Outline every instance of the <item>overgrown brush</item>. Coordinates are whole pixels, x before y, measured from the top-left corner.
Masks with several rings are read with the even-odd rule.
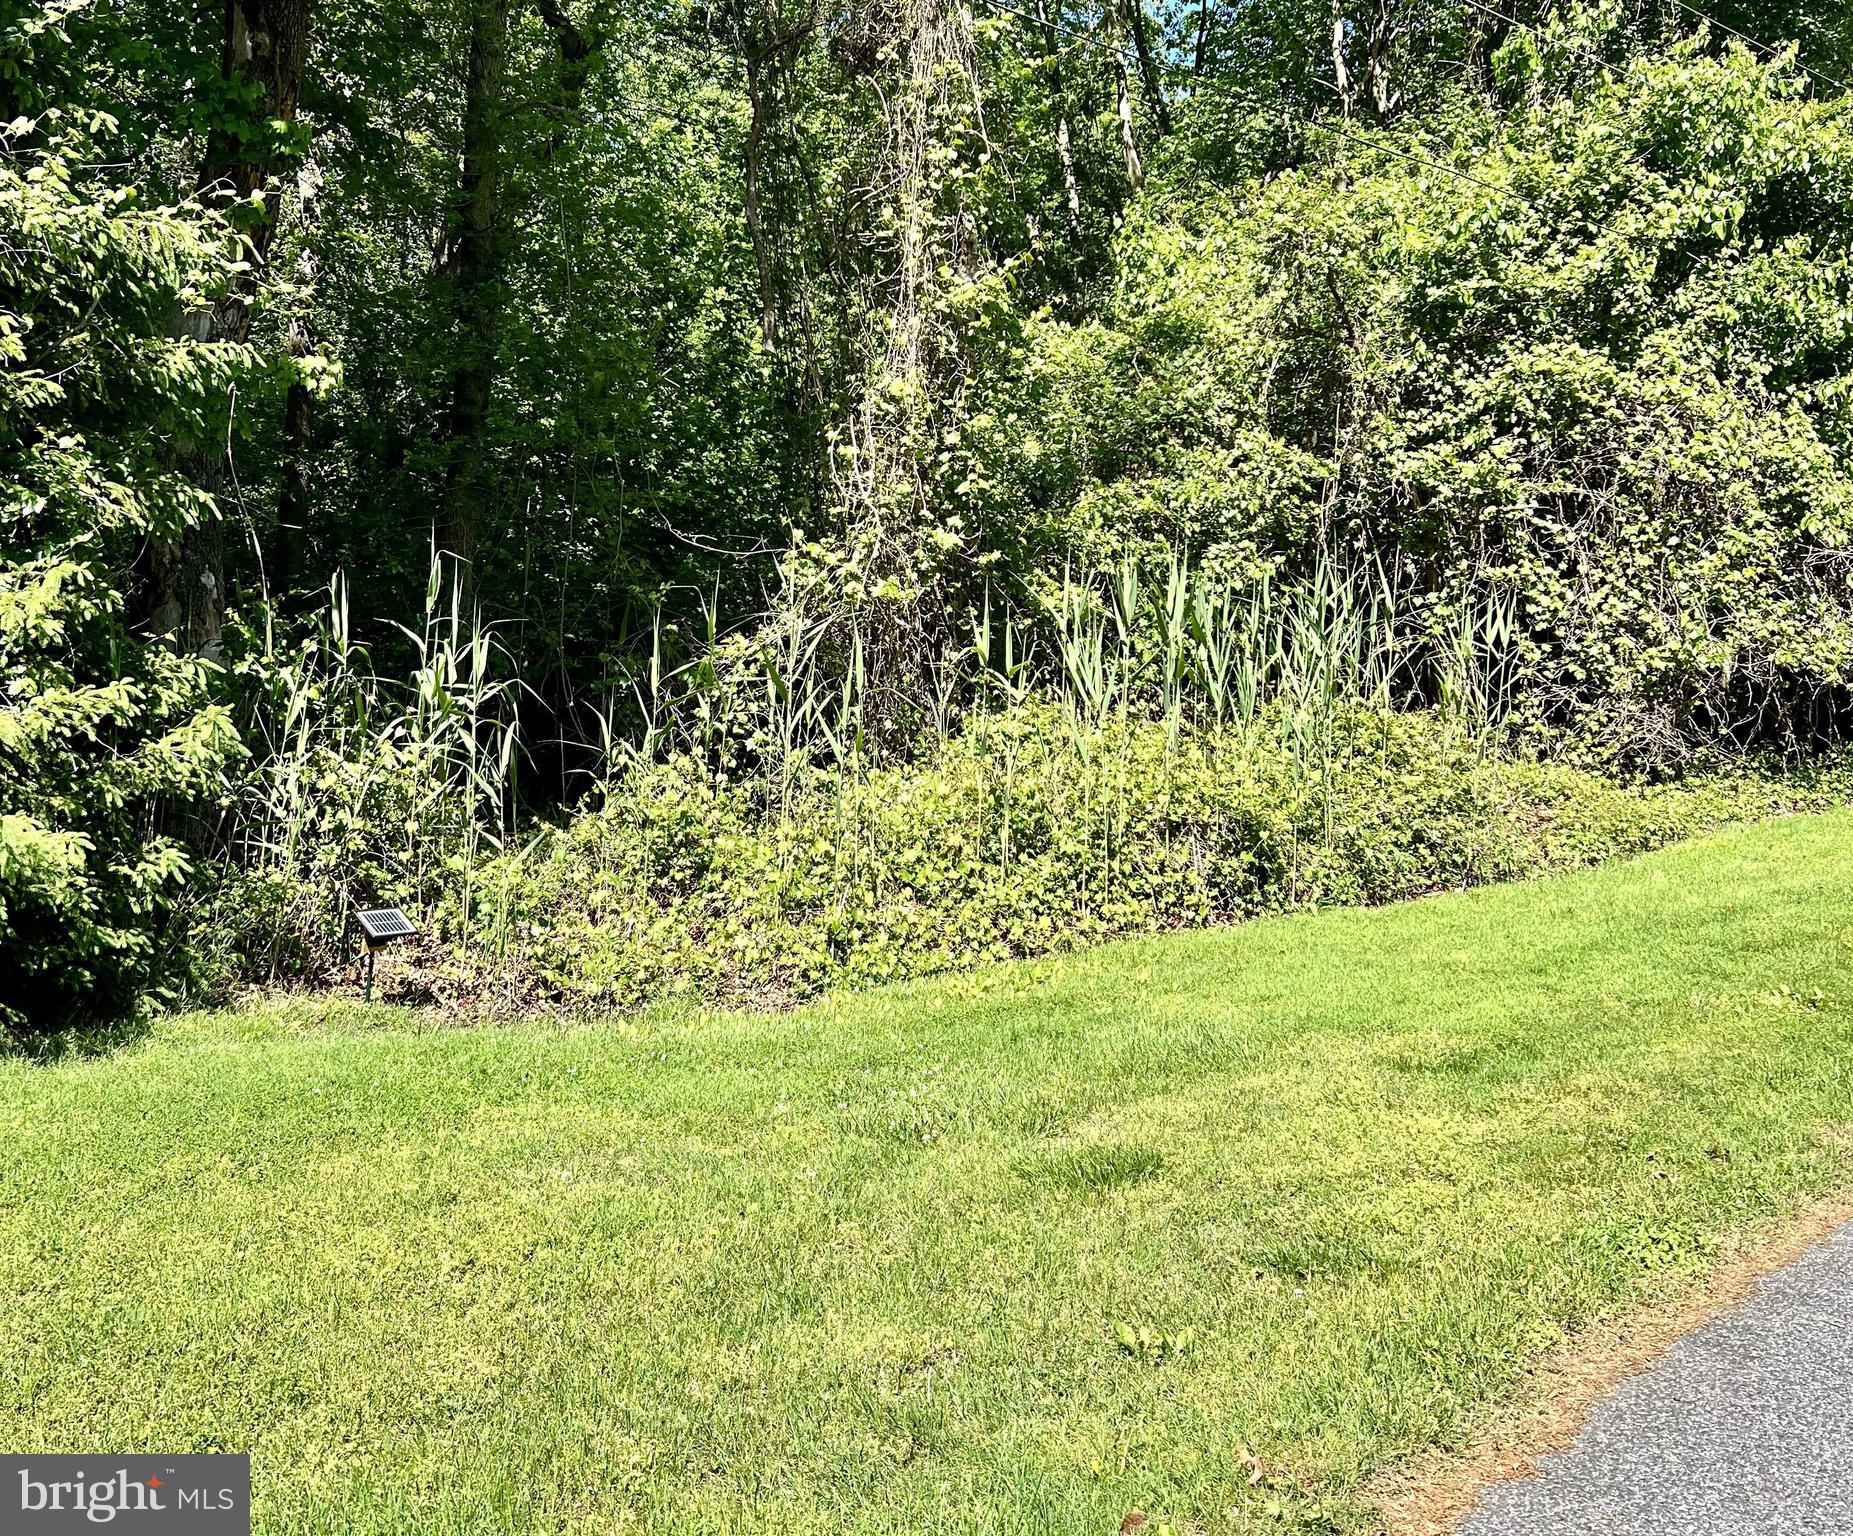
[[[174,912],[193,870],[187,836],[198,802],[210,800],[240,750],[225,710],[212,700],[210,663],[157,643],[124,573],[213,514],[210,503],[155,445],[165,436],[207,442],[225,429],[218,403],[253,364],[245,347],[174,341],[171,317],[214,301],[233,272],[229,227],[197,203],[154,207],[120,196],[107,174],[121,147],[108,115],[88,110],[28,117],[0,111],[0,1037],[123,1019],[171,986]],[[27,30],[10,21],[0,31],[0,102],[31,78]],[[43,28],[29,35],[51,48],[62,34]]]
[[[218,924],[226,967],[248,975],[326,978],[338,970],[352,906],[386,901],[418,911],[432,930],[408,974],[433,994],[585,1006],[632,1006],[666,994],[762,1002],[1141,932],[1321,905],[1374,902],[1549,869],[1653,844],[1716,821],[1834,797],[1839,778],[1788,790],[1758,774],[1716,774],[1692,786],[1628,790],[1579,768],[1522,757],[1509,737],[1511,607],[1499,595],[1440,617],[1409,601],[1390,572],[1327,567],[1302,583],[1225,581],[1177,561],[1152,576],[1131,565],[1016,599],[986,593],[933,689],[940,702],[911,755],[881,749],[870,726],[871,688],[853,612],[816,618],[797,600],[728,635],[712,621],[684,656],[660,626],[646,666],[596,713],[582,753],[591,787],[581,813],[559,826],[519,820],[520,693],[489,630],[468,620],[435,566],[422,629],[405,632],[406,675],[386,678],[352,637],[339,581],[318,630],[292,650],[255,631],[240,665],[248,733],[259,749],[226,818]]]
[[[1247,726],[1175,728],[1162,719],[1113,720],[1083,731],[1061,704],[1027,703],[979,716],[924,761],[879,767],[852,778],[817,769],[801,777],[783,811],[769,815],[750,786],[721,784],[687,756],[639,770],[603,808],[486,867],[479,883],[502,893],[469,924],[455,907],[444,915],[445,932],[479,962],[470,981],[511,1005],[632,1006],[670,995],[733,1003],[781,1003],[835,984],[875,983],[992,960],[1066,950],[1105,938],[1326,905],[1372,903],[1563,868],[1657,845],[1725,821],[1838,800],[1853,789],[1844,769],[1801,778],[1728,771],[1689,784],[1626,788],[1583,769],[1495,755],[1441,712],[1349,708],[1335,715],[1316,770],[1299,758],[1291,703],[1273,701]]]
[[[351,946],[350,917],[355,906],[391,903],[422,913],[441,900],[470,913],[477,869],[486,856],[508,848],[517,826],[521,688],[506,674],[494,635],[465,605],[434,558],[421,627],[400,627],[408,665],[398,674],[382,672],[352,634],[345,581],[333,580],[326,607],[295,645],[287,645],[272,613],[238,637],[233,669],[241,728],[252,749],[250,767],[235,782],[218,829],[221,857],[209,932],[222,968],[265,979],[327,977]]]
[[[681,654],[659,620],[645,666],[593,712],[577,749],[591,807],[612,818],[631,814],[646,786],[680,778],[767,829],[805,824],[831,796],[852,819],[859,798],[969,748],[996,762],[1005,865],[1017,836],[1010,810],[1025,719],[1106,775],[1087,792],[1113,821],[1137,816],[1130,802],[1156,787],[1114,765],[1119,743],[1146,739],[1151,725],[1169,752],[1193,735],[1263,753],[1302,789],[1327,782],[1349,743],[1339,723],[1365,709],[1379,716],[1432,697],[1478,751],[1496,728],[1485,655],[1437,645],[1405,622],[1394,582],[1333,567],[1301,585],[1224,583],[1179,561],[1152,577],[1131,565],[1012,601],[991,590],[973,607],[967,643],[945,656],[932,686],[936,704],[905,755],[881,744],[858,610],[813,611],[796,583],[753,625],[722,633],[714,609]],[[220,822],[221,873],[211,932],[229,970],[267,978],[326,978],[341,962],[352,907],[386,901],[426,913],[444,908],[464,967],[493,966],[509,947],[509,853],[520,837],[521,689],[491,631],[466,611],[441,562],[433,560],[422,627],[400,631],[404,671],[390,675],[353,636],[344,581],[333,581],[325,610],[292,646],[269,614],[240,634],[232,666],[242,727],[253,753]]]

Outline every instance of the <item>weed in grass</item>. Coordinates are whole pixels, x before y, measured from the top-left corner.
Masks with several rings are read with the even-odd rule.
[[[1188,1351],[1194,1340],[1194,1331],[1187,1327],[1169,1333],[1161,1331],[1148,1323],[1114,1320],[1111,1333],[1121,1351],[1136,1360],[1149,1364],[1157,1364],[1179,1359]]]
[[[1021,1169],[1025,1176],[1074,1193],[1099,1194],[1146,1182],[1158,1176],[1164,1165],[1163,1153],[1142,1145],[1090,1144],[1034,1158]]]

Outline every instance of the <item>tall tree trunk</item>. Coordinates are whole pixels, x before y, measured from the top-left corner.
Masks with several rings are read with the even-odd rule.
[[[777,346],[779,323],[779,309],[776,257],[764,225],[761,203],[761,192],[764,144],[771,113],[765,71],[767,53],[748,48],[744,56],[751,119],[744,145],[744,209],[758,277],[762,337],[769,350]]]
[[[1346,51],[1348,27],[1343,12],[1342,0],[1332,0],[1330,42],[1334,84],[1343,114],[1347,119],[1352,115],[1356,102],[1356,94],[1348,65]]]
[[[276,124],[287,128],[295,118],[307,51],[309,0],[227,0],[222,65],[223,78],[256,91],[251,116],[219,121],[208,141],[198,181],[201,192],[240,208],[247,266],[217,303],[179,318],[174,333],[204,341],[244,343],[250,335],[250,303],[275,230],[276,196],[270,181],[288,160],[287,143]],[[148,626],[180,649],[210,655],[217,652],[225,607],[223,523],[215,512],[171,542],[151,547],[144,573]],[[178,466],[220,506],[233,486],[228,444],[192,444],[181,449]]]
[[[595,60],[606,44],[603,35],[597,32],[587,33],[578,26],[557,0],[537,0],[537,7],[543,21],[554,34],[560,61],[557,108],[548,146],[549,162],[558,155],[567,130],[575,126],[581,114],[585,87]]]
[[[310,507],[308,460],[313,450],[314,400],[306,385],[299,379],[291,381],[286,394],[284,422],[284,463],[270,580],[277,599],[287,603],[301,583],[306,565],[307,529]]]
[[[736,0],[725,11],[733,42],[743,61],[750,116],[743,148],[744,212],[758,279],[761,334],[768,348],[777,346],[791,296],[782,237],[790,225],[790,212],[782,190],[789,184],[781,178],[769,180],[767,151],[775,128],[780,127],[781,81],[789,81],[799,49],[818,25],[816,0],[807,0],[788,17],[779,0]]]
[[[568,113],[578,112],[594,57],[603,45],[603,38],[582,31],[557,0],[537,0],[537,8],[544,22],[554,32],[561,59],[561,103]]]
[[[757,278],[760,335],[771,360],[786,450],[779,456],[781,492],[793,506],[816,494],[817,481],[804,475],[816,456],[806,451],[815,434],[814,410],[823,395],[817,365],[817,343],[803,275],[804,242],[791,239],[800,222],[794,195],[809,186],[802,146],[786,113],[789,86],[800,52],[820,21],[817,0],[728,0],[720,14],[743,67],[750,117],[743,145],[743,211]]]
[[[1144,0],[1125,0],[1129,7],[1128,18],[1139,66],[1142,84],[1150,103],[1159,133],[1168,136],[1172,130],[1172,119],[1148,33],[1148,21],[1144,8]]]
[[[1200,78],[1204,75],[1208,61],[1208,47],[1217,10],[1216,0],[1199,0],[1196,34],[1192,68],[1193,76]]]
[[[304,578],[311,506],[309,459],[314,450],[314,396],[299,370],[288,387],[285,400],[282,475],[275,532],[267,573],[272,594],[287,605]],[[299,216],[303,232],[294,275],[294,284],[303,295],[314,295],[320,271],[314,237],[322,178],[313,161],[302,168],[297,178]],[[299,364],[314,351],[315,343],[310,315],[300,312],[292,316],[286,332],[286,346],[293,363]]]
[[[499,215],[502,108],[506,79],[510,0],[474,0],[466,71],[460,178],[442,265],[452,291],[455,355],[450,381],[446,422],[448,453],[437,544],[457,559],[457,579],[467,587],[472,583],[478,536],[489,499],[487,424],[499,347],[503,253]]]
[[[1045,54],[1050,66],[1050,96],[1055,108],[1055,145],[1064,193],[1070,237],[1078,249],[1082,236],[1081,203],[1073,153],[1071,131],[1057,38],[1061,0],[1036,0],[1036,13],[1043,33]]]
[[[1402,29],[1400,16],[1393,10],[1392,0],[1376,0],[1366,38],[1366,58],[1364,79],[1361,83],[1361,93],[1367,93],[1378,121],[1386,120],[1401,102],[1401,92],[1394,87],[1392,75],[1393,51]]]
[[[849,452],[831,455],[838,478],[838,536],[860,556],[860,575],[874,593],[855,629],[865,658],[872,732],[884,737],[925,701],[930,655],[950,625],[939,561],[927,532],[932,515],[933,451],[945,420],[956,418],[968,363],[960,328],[941,299],[948,287],[972,280],[981,259],[978,224],[945,147],[965,132],[985,133],[969,7],[960,0],[906,0],[899,39],[896,78],[882,99],[888,142],[878,181],[897,213],[886,261],[868,271],[866,315],[859,338],[865,360],[856,400],[841,426]]]

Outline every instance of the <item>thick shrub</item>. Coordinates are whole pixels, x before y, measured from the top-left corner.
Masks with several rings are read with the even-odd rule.
[[[160,930],[190,863],[161,813],[212,792],[237,741],[225,711],[206,702],[207,664],[149,644],[131,628],[125,596],[137,551],[214,509],[168,465],[172,440],[211,432],[209,402],[222,399],[242,351],[168,340],[169,316],[206,300],[228,270],[222,226],[197,209],[148,208],[89,169],[112,161],[98,121],[49,108],[0,130],[0,1031],[61,1027],[124,1014],[159,977]]]
[[[1467,104],[1402,143],[1319,142],[1302,164],[1250,187],[1173,200],[1128,222],[1114,299],[1099,320],[1024,319],[980,375],[953,474],[970,521],[1008,569],[1104,565],[1130,549],[1162,564],[1178,549],[1230,570],[1299,570],[1348,549],[1420,582],[1432,623],[1488,588],[1512,595],[1515,672],[1537,717],[1665,765],[1702,740],[1813,738],[1835,726],[1853,671],[1853,479],[1846,383],[1853,359],[1844,256],[1853,232],[1853,138],[1842,102],[1811,99],[1796,72],[1738,49],[1710,59],[1691,44],[1593,76],[1574,36],[1551,43],[1550,67],[1591,81],[1497,111]],[[1411,167],[1441,157],[1456,175]]]
[[[1053,708],[984,718],[922,764],[810,784],[783,814],[766,814],[755,791],[723,785],[688,759],[648,769],[615,793],[607,807],[482,874],[476,934],[525,993],[589,1006],[638,1004],[676,994],[731,1001],[782,1001],[833,984],[884,981],[982,961],[1066,950],[1107,937],[1316,906],[1377,902],[1569,866],[1653,846],[1726,820],[1832,799],[1849,787],[1843,774],[1784,780],[1740,772],[1680,785],[1626,789],[1572,767],[1495,759],[1434,714],[1354,714],[1343,719],[1332,743],[1309,752],[1284,731],[1173,731],[1161,722],[1133,722],[1086,734]]]

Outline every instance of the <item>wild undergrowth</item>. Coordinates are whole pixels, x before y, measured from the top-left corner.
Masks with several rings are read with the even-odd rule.
[[[466,615],[460,595],[435,559],[421,625],[399,628],[408,665],[399,675],[380,669],[352,635],[345,582],[332,581],[325,610],[305,635],[290,645],[272,616],[239,634],[231,671],[244,737],[253,747],[248,769],[233,783],[217,827],[218,877],[193,925],[215,951],[207,985],[221,984],[231,976],[320,978],[339,961],[356,905],[395,904],[421,915],[445,898],[469,907],[473,873],[486,856],[507,848],[516,831],[521,693],[488,626]]]
[[[854,611],[808,612],[796,586],[750,628],[709,632],[678,656],[675,636],[659,632],[646,663],[599,705],[576,752],[586,788],[573,815],[545,822],[520,816],[520,687],[491,628],[471,620],[435,565],[422,628],[404,632],[410,670],[393,678],[353,641],[339,581],[318,631],[291,650],[252,630],[239,666],[247,737],[261,744],[225,814],[206,980],[338,980],[354,953],[348,926],[354,906],[389,902],[411,910],[426,932],[394,987],[486,1007],[641,1005],[664,995],[780,1004],[837,984],[871,983],[1139,933],[1316,906],[1371,903],[1536,873],[1652,846],[1716,823],[1834,801],[1853,781],[1829,764],[1799,776],[1721,759],[1672,783],[1629,785],[1581,760],[1537,752],[1534,719],[1510,679],[1511,609],[1497,591],[1453,612],[1425,609],[1385,570],[1327,565],[1301,583],[1226,580],[1179,563],[1065,577],[1040,591],[980,594],[932,686],[939,705],[896,746],[891,705],[871,688]]]
[[[751,789],[716,785],[684,758],[633,776],[624,796],[482,869],[471,914],[452,904],[442,915],[461,965],[449,980],[489,988],[514,1003],[636,1006],[664,996],[779,1004],[839,983],[875,983],[992,960],[1068,951],[1107,938],[1322,906],[1368,904],[1540,873],[1656,846],[1720,823],[1830,803],[1853,792],[1853,774],[1820,769],[1802,779],[1737,770],[1664,786],[1623,786],[1571,765],[1489,755],[1438,712],[1356,712],[1335,721],[1334,739],[1315,761],[1294,756],[1286,710],[1264,711],[1252,732],[1224,728],[1169,732],[1162,721],[1118,721],[1081,734],[1057,706],[1026,707],[977,720],[927,760],[847,778],[817,773],[793,788],[778,815],[757,808]]]

